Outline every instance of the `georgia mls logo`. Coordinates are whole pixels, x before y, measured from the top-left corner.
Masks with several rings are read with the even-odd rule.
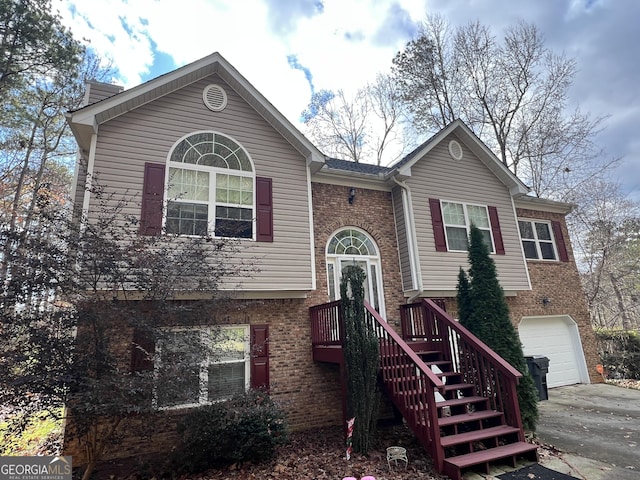
[[[72,476],[72,457],[68,456],[64,457],[57,456],[53,457],[49,456],[21,457],[6,457],[0,457],[0,480],[71,480]]]

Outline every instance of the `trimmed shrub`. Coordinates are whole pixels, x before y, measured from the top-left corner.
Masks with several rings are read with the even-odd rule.
[[[633,379],[640,380],[640,336],[637,332],[630,330],[606,329],[596,330],[599,354],[609,376],[615,379]]]
[[[264,392],[252,390],[244,394],[237,395],[230,400],[196,408],[187,414],[178,425],[177,429],[181,439],[180,446],[173,456],[171,464],[174,471],[190,473],[201,472],[208,469],[239,462],[249,461],[258,462],[270,459],[275,455],[276,446],[284,444],[288,441],[284,410]]]

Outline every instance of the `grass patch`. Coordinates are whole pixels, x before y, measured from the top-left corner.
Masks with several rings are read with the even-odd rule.
[[[11,417],[0,423],[0,455],[6,456],[27,455],[58,454],[63,425],[62,414],[62,407],[53,411],[53,415],[46,411],[40,412],[25,419],[18,415]]]

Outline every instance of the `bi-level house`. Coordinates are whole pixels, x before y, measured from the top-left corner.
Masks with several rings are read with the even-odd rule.
[[[140,219],[145,235],[232,235],[241,239],[241,255],[259,259],[259,271],[242,281],[236,301],[247,306],[227,316],[228,327],[244,332],[248,348],[233,368],[216,370],[232,388],[217,393],[212,381],[208,398],[182,399],[185,406],[222,398],[230,391],[267,385],[272,396],[285,402],[290,424],[298,430],[342,423],[344,414],[344,368],[338,299],[341,270],[345,264],[359,264],[366,272],[367,317],[381,337],[381,381],[386,394],[434,458],[437,468],[455,478],[466,468],[533,451],[525,441],[513,391],[519,374],[476,340],[454,320],[458,268],[467,266],[467,232],[472,222],[484,232],[526,354],[549,357],[548,387],[598,381],[596,348],[564,218],[572,206],[528,196],[528,190],[462,122],[456,120],[396,164],[382,167],[327,158],[217,52],[129,90],[96,83],[90,85],[87,105],[67,115],[80,149],[74,200],[93,220],[96,200],[85,186],[97,173],[108,190],[139,193],[141,201],[126,212]],[[155,440],[131,438],[122,450],[132,454],[164,449],[171,438],[159,423]],[[125,369],[135,348],[132,330],[122,348]],[[202,311],[203,329],[212,314]],[[173,401],[169,414],[182,411]],[[156,363],[163,355],[157,348]]]

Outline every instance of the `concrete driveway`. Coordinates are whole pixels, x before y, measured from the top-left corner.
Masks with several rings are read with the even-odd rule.
[[[582,464],[573,466],[572,475],[589,480],[611,479],[622,480],[640,480],[640,390],[632,390],[605,384],[590,384],[554,388],[549,390],[549,400],[538,402],[540,417],[537,429],[537,436],[544,443],[553,445],[565,452],[577,455],[568,457],[571,462]]]

